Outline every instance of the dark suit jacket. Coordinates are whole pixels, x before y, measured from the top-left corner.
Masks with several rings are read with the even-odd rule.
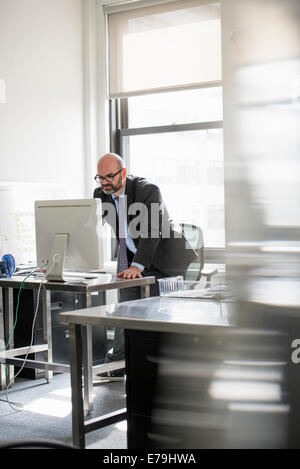
[[[179,225],[176,225],[170,218],[163,202],[159,188],[155,185],[150,183],[144,178],[127,175],[125,192],[127,203],[127,220],[129,232],[137,249],[133,261],[143,265],[148,270],[157,269],[168,276],[184,274],[188,266],[197,256],[195,252],[188,243]],[[109,223],[115,231],[116,236],[118,239],[118,216],[116,215],[115,206],[111,195],[106,195],[100,187],[94,190],[94,197],[102,200],[103,219]]]

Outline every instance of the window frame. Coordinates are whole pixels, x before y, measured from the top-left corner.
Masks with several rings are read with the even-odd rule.
[[[121,155],[124,160],[129,173],[131,172],[130,163],[130,156],[129,141],[126,137],[141,135],[148,135],[161,133],[202,130],[219,129],[223,129],[223,120],[203,122],[196,122],[185,124],[177,124],[142,127],[129,127],[128,102],[128,97],[109,98],[110,144],[110,151]],[[221,264],[225,263],[225,247],[205,247],[205,262],[213,264]],[[218,81],[203,85],[198,87],[194,87],[194,89],[222,86],[222,82]]]

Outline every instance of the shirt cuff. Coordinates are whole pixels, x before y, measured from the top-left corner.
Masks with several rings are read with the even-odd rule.
[[[145,267],[142,265],[138,263],[134,262],[132,262],[131,265],[134,266],[138,267],[138,268],[142,270],[140,271],[143,271]]]

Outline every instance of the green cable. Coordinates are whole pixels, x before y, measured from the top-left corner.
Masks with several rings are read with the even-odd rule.
[[[48,265],[48,262],[41,267],[38,267],[38,268],[34,270],[25,277],[21,283],[18,294],[16,309],[15,316],[15,321],[11,332],[9,336],[8,341],[6,345],[4,350],[8,350],[7,349],[9,345],[16,326],[18,318],[18,313],[20,297],[21,291],[26,280],[32,275],[36,272],[42,269]],[[5,364],[5,371],[6,379],[8,376],[8,366],[9,365]],[[17,403],[15,403],[15,405],[20,405]]]
[[[38,268],[34,270],[24,278],[19,288],[19,292],[18,294],[16,310],[15,315],[15,321],[11,332],[9,336],[8,341],[6,345],[4,350],[8,350],[7,349],[9,345],[16,326],[18,318],[18,313],[20,297],[21,291],[25,282],[27,279],[28,278],[36,272],[42,269],[48,265],[48,262],[41,267],[38,267]]]

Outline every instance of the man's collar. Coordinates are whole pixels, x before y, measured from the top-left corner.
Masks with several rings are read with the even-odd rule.
[[[125,186],[122,192],[119,196],[114,196],[116,195],[112,194],[111,195],[114,201],[117,197],[120,197],[124,195],[125,194],[126,184],[125,185]]]
[[[120,194],[121,196],[125,194],[130,197],[130,196],[132,193],[132,176],[128,175],[127,175],[126,179],[126,183],[123,192]],[[113,200],[117,197],[113,195],[115,194],[111,194]]]

